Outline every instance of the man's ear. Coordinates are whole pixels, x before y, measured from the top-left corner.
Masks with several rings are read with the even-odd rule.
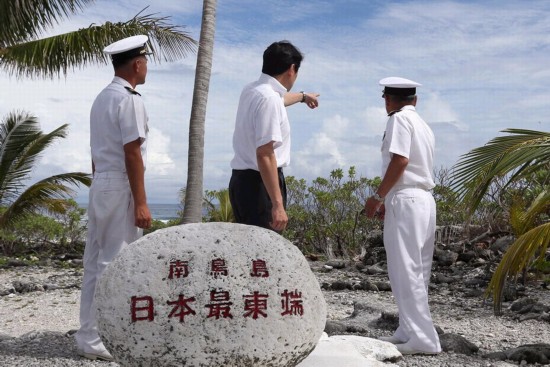
[[[141,66],[141,60],[139,58],[135,58],[132,63],[132,67],[134,72],[138,72],[140,70]]]
[[[296,64],[291,64],[287,70],[283,73],[284,75],[290,78],[291,77],[296,74],[295,65]]]

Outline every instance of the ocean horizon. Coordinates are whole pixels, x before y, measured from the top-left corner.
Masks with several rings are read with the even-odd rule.
[[[149,203],[148,205],[151,212],[152,217],[154,220],[167,221],[173,219],[179,218],[178,212],[182,211],[182,206],[179,204],[173,204],[153,203]],[[87,210],[88,203],[77,203],[80,207]]]

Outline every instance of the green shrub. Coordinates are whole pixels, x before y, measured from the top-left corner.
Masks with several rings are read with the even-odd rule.
[[[7,240],[3,248],[5,255],[26,254],[36,252],[51,252],[57,245],[56,241],[60,238],[63,231],[63,227],[61,223],[57,222],[54,218],[39,214],[31,214],[23,217],[15,223],[12,228],[0,230],[0,237]]]
[[[289,220],[289,224],[283,235],[297,245],[303,253],[309,253],[322,254],[329,258],[340,257],[350,258],[360,253],[362,247],[366,245],[366,240],[370,231],[381,228],[381,222],[374,220],[369,220],[360,214],[366,200],[373,192],[380,183],[379,177],[372,180],[364,178],[357,178],[354,166],[348,169],[347,179],[344,178],[344,172],[341,168],[331,171],[329,178],[316,178],[309,187],[303,179],[299,180],[291,176],[287,177],[288,204],[287,209]]]
[[[151,225],[151,227],[147,229],[144,229],[143,234],[145,235],[153,232],[157,230],[169,227],[169,223],[170,222],[166,223],[160,220],[152,220]]]
[[[212,191],[206,190],[203,201],[203,205],[206,211],[206,215],[202,218],[204,222],[233,222],[235,221],[229,197],[229,191],[227,188],[216,191]]]

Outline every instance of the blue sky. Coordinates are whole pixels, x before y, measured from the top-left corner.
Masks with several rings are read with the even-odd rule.
[[[436,136],[436,166],[450,168],[462,154],[487,142],[505,128],[521,128],[550,131],[550,1],[429,1],[325,0],[295,1],[219,0],[214,58],[206,123],[204,189],[216,190],[226,187],[230,176],[231,141],[237,104],[242,87],[260,76],[262,52],[271,42],[288,39],[306,55],[294,89],[321,93],[320,107],[313,111],[300,104],[289,108],[292,133],[292,165],[284,172],[310,181],[319,176],[327,177],[332,169],[355,166],[359,175],[371,178],[380,174],[380,144],[386,120],[379,80],[388,76],[402,76],[419,82],[417,110],[431,126]],[[67,77],[52,81],[17,79],[0,70],[0,117],[14,110],[26,110],[38,116],[45,131],[50,131],[64,123],[70,123],[70,135],[47,150],[32,179],[56,173],[72,171],[90,171],[88,111],[96,95],[112,78],[112,69],[108,64],[71,71]],[[153,203],[178,203],[178,190],[186,184],[188,131],[196,55],[191,55],[186,59],[172,63],[151,63],[146,84],[138,87],[149,113],[151,129],[146,177],[148,200]],[[194,38],[199,39],[202,1],[165,0],[158,2],[139,0],[99,0],[80,14],[62,22],[51,30],[50,34],[58,34],[106,21],[125,21],[151,3],[148,12],[171,17],[171,23],[183,25]],[[80,189],[77,198],[81,203],[87,201],[87,189]]]

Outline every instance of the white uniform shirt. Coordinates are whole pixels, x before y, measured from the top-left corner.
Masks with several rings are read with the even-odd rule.
[[[92,159],[94,163],[96,172],[106,172],[111,171],[126,172],[125,159],[123,145],[141,138],[141,153],[145,167],[146,157],[146,142],[148,131],[147,123],[148,117],[141,96],[134,94],[124,87],[132,87],[127,81],[119,77],[114,77],[113,81],[97,96],[92,106],[90,116],[90,140]]]
[[[262,73],[258,81],[246,85],[241,94],[236,119],[233,141],[234,157],[231,162],[231,167],[238,170],[251,169],[259,171],[256,155],[256,149],[270,142],[274,141],[274,149],[278,167],[288,166],[290,162],[290,126],[283,97],[288,90],[273,77]]]
[[[409,159],[407,167],[395,186],[417,186],[426,189],[432,189],[435,185],[433,177],[433,163],[435,140],[433,132],[424,120],[417,113],[414,106],[407,105],[390,117],[387,124],[382,146],[382,174],[384,175],[392,158],[392,154],[397,154],[405,157]]]

